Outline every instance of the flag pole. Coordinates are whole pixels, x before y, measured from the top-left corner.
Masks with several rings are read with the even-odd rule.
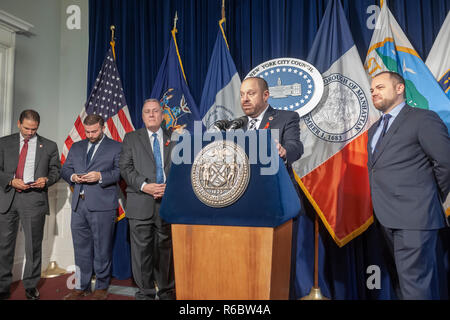
[[[307,296],[302,297],[301,300],[329,300],[328,298],[322,295],[320,288],[318,284],[318,260],[319,238],[319,218],[317,213],[315,214],[314,233],[314,284],[310,292]]]
[[[111,34],[111,39],[110,44],[112,48],[112,52],[113,54],[114,60],[116,60],[115,49],[115,36],[114,38],[115,32],[115,26],[113,25],[110,26]]]
[[[229,47],[225,33],[223,25],[226,21],[225,14],[225,0],[222,0],[222,8],[221,13],[222,17],[220,21],[219,22],[219,26],[226,44],[229,51]]]
[[[222,0],[222,8],[221,12],[222,20],[225,20],[225,0]]]
[[[177,11],[175,13],[173,28],[171,32],[175,46],[176,52],[178,57],[181,70],[186,83],[188,83],[187,82],[183,66],[179,52],[179,51],[176,39],[176,34],[178,31],[176,27],[177,25],[178,18]]]

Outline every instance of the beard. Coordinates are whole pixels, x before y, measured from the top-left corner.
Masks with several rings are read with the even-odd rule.
[[[94,144],[98,142],[102,139],[104,134],[102,132],[98,137],[94,138],[89,138],[90,143]]]

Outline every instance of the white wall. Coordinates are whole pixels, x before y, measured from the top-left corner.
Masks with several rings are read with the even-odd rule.
[[[9,13],[34,25],[31,36],[16,35],[15,68],[13,106],[12,133],[18,131],[16,124],[21,111],[30,108],[37,110],[42,118],[38,133],[56,142],[61,153],[64,142],[86,100],[87,67],[88,61],[88,0],[0,0],[0,9]],[[50,207],[50,214],[47,218],[43,247],[43,269],[47,268],[48,262],[55,259],[61,267],[67,268],[73,265],[73,250],[70,229],[70,193],[65,182],[61,181],[49,189]],[[79,5],[81,22],[80,29],[69,30],[66,25],[66,21],[69,16],[65,11],[69,5]],[[20,278],[23,265],[23,234],[19,234],[16,247],[16,255],[14,273],[14,280]]]
[[[13,132],[17,132],[16,122],[20,112],[28,108],[35,108],[41,114],[41,125],[39,129],[40,134],[57,142],[59,148],[62,149],[63,143],[86,99],[87,64],[88,54],[88,0],[0,0],[0,9],[16,16],[34,25],[31,36],[17,35],[16,40],[14,95]],[[73,3],[81,8],[81,30],[68,30],[66,26],[66,8]]]

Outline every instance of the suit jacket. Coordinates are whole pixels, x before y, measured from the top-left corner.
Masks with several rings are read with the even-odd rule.
[[[128,218],[140,219],[142,220],[152,218],[158,211],[161,200],[156,200],[150,195],[145,193],[140,190],[143,183],[156,183],[156,166],[150,140],[146,127],[140,129],[126,134],[123,143],[122,151],[119,163],[121,174],[127,184],[127,197],[126,214]],[[171,154],[174,144],[170,139],[169,133],[163,129],[163,143],[164,169],[167,181],[169,175],[171,163]]]
[[[431,230],[444,227],[445,223],[441,200],[450,191],[450,143],[447,128],[437,114],[431,111],[412,107],[405,105],[392,124],[378,147],[374,158],[370,147],[372,139],[381,119],[375,123],[368,131],[368,166],[372,200],[375,214],[380,223],[386,227],[397,229],[426,230]]]
[[[47,177],[48,181],[46,185],[43,189],[32,189],[24,193],[28,196],[27,204],[37,207],[35,208],[49,215],[48,194],[48,187],[59,181],[61,167],[60,162],[58,149],[56,143],[41,136],[37,135],[37,140],[34,177],[37,179],[41,177]],[[8,211],[12,203],[16,190],[8,184],[14,177],[16,169],[18,164],[20,147],[20,133],[16,133],[11,135],[0,138],[0,214]]]
[[[291,111],[277,110],[269,106],[265,113],[258,129],[279,129],[280,138],[279,142],[286,150],[286,163],[288,170],[292,171],[291,167],[292,163],[299,159],[303,153],[303,145],[300,139],[300,129],[299,125],[300,119],[298,113]]]
[[[121,143],[113,140],[105,136],[99,146],[87,167],[86,166],[86,158],[89,141],[86,139],[73,144],[70,150],[66,161],[63,166],[61,176],[69,184],[74,187],[72,198],[72,209],[76,210],[80,200],[79,197],[82,185],[85,195],[86,207],[91,211],[108,211],[118,209],[118,183],[120,179],[119,159],[121,150]],[[70,180],[71,175],[75,173],[86,173],[91,171],[97,171],[101,173],[102,181],[90,184],[76,184]]]

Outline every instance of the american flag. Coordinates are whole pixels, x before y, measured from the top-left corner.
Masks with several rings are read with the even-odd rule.
[[[84,130],[83,121],[88,114],[97,114],[103,117],[105,121],[105,134],[109,137],[117,141],[121,142],[127,132],[134,131],[124,94],[120,78],[111,47],[107,53],[90,95],[85,105],[80,114],[75,121],[74,125],[65,141],[61,158],[61,163],[64,164],[72,144],[86,138]],[[124,215],[122,203],[119,204],[119,221]],[[122,194],[120,198],[124,199]]]

